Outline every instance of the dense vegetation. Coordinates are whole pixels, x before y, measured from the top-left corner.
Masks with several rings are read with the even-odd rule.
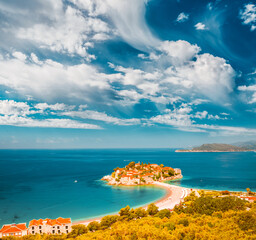
[[[163,240],[180,239],[188,240],[197,239],[219,239],[223,240],[242,239],[256,239],[256,203],[250,203],[233,196],[213,196],[209,194],[201,193],[201,197],[197,197],[193,192],[187,197],[182,205],[175,207],[172,212],[166,209],[159,211],[155,204],[150,204],[146,210],[142,208],[132,209],[128,206],[120,210],[119,215],[110,216],[106,216],[102,218],[101,222],[91,222],[88,226],[80,225],[73,226],[73,230],[70,234],[59,236],[48,235],[25,236],[21,240],[64,240],[68,239],[85,240],[97,239],[116,240],[142,240],[146,239],[151,240],[159,239]]]

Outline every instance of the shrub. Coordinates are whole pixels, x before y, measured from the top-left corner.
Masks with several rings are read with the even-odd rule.
[[[152,204],[149,204],[147,209],[147,213],[152,216],[158,213],[158,208],[154,203],[150,203]]]

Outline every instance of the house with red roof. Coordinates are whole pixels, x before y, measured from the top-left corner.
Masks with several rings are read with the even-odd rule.
[[[31,220],[29,224],[28,233],[31,234],[56,234],[67,234],[72,231],[72,227],[71,218],[64,218],[60,217],[56,219],[52,219],[46,218],[48,219]]]
[[[13,236],[17,237],[21,237],[28,234],[28,230],[26,226],[26,223],[22,223],[18,224],[11,224],[3,225],[2,229],[0,231],[0,238],[4,237]]]

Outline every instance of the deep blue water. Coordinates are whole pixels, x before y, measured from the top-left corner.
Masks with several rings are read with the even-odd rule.
[[[169,149],[126,149],[124,150],[0,150],[0,224],[16,222],[27,222],[34,218],[42,218],[70,217],[74,220],[98,216],[114,212],[127,205],[134,207],[140,206],[161,197],[166,193],[163,189],[148,187],[125,187],[121,188],[108,186],[100,180],[102,176],[110,174],[115,167],[123,167],[131,161],[156,163],[168,166],[181,168],[184,176],[182,180],[173,182],[173,184],[194,188],[244,191],[248,187],[256,192],[256,153],[252,152],[242,153],[177,153]]]

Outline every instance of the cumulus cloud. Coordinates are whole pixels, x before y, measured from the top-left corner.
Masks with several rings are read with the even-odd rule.
[[[194,57],[199,53],[201,49],[196,45],[197,44],[193,45],[186,41],[182,40],[177,40],[179,41],[164,41],[159,48],[159,50],[165,53],[169,56],[173,58],[172,59],[171,61],[174,65],[183,63],[190,60]]]
[[[46,100],[44,101],[63,99],[64,95],[66,100],[72,100],[77,99],[90,102],[90,101],[107,97],[108,92],[112,91],[109,83],[120,76],[117,74],[105,74],[98,71],[96,67],[86,64],[82,64],[67,66],[51,60],[46,60],[38,63],[38,58],[35,62],[35,54],[29,63],[16,58],[6,58],[0,61],[0,84],[13,89],[23,95],[29,95],[37,99]]]
[[[67,104],[61,103],[51,104],[43,103],[39,103],[35,105],[34,108],[39,109],[43,111],[45,111],[46,109],[55,110],[53,111],[58,111],[71,110],[75,108],[75,106],[65,105]]]
[[[25,102],[17,102],[13,100],[0,100],[0,114],[2,115],[6,115],[8,116],[13,115],[18,116],[18,115],[22,116],[26,116],[26,115],[30,114],[30,106]]]
[[[191,61],[187,64],[175,67],[172,66],[165,70],[166,77],[164,81],[168,83],[182,87],[184,92],[187,89],[193,90],[198,93],[200,93],[209,98],[217,102],[219,102],[221,98],[223,100],[228,100],[228,94],[233,91],[234,83],[235,72],[231,66],[227,63],[225,59],[213,56],[209,54],[200,54],[202,55],[197,55],[195,60]]]
[[[25,61],[27,58],[28,57],[24,54],[20,52],[17,51],[12,53],[13,56],[21,61]]]
[[[59,13],[53,21],[49,24],[46,22],[42,23],[38,23],[31,27],[27,28],[19,28],[16,34],[18,38],[32,41],[38,43],[40,48],[46,48],[58,52],[72,54],[77,54],[84,57],[88,60],[95,59],[95,56],[88,53],[88,49],[93,46],[91,39],[98,40],[104,40],[109,38],[108,34],[110,30],[107,23],[98,18],[87,17],[82,14],[82,12],[69,6],[62,12],[61,10],[58,11]]]
[[[189,14],[182,12],[178,15],[178,16],[176,20],[176,21],[182,23],[180,22],[184,22],[188,20],[189,18]]]
[[[243,24],[248,25],[251,27],[251,31],[254,31],[256,28],[256,5],[252,3],[248,3],[250,4],[245,4],[243,9],[241,10],[240,11],[240,17],[242,21],[243,19]]]
[[[195,27],[197,30],[206,30],[207,29],[205,25],[206,24],[204,24],[200,22],[196,24]]]
[[[247,102],[250,104],[256,103],[256,83],[255,85],[245,86],[246,85],[240,86],[238,87],[238,91],[239,90],[242,92],[248,93],[248,96],[246,96],[246,99],[250,99]]]

